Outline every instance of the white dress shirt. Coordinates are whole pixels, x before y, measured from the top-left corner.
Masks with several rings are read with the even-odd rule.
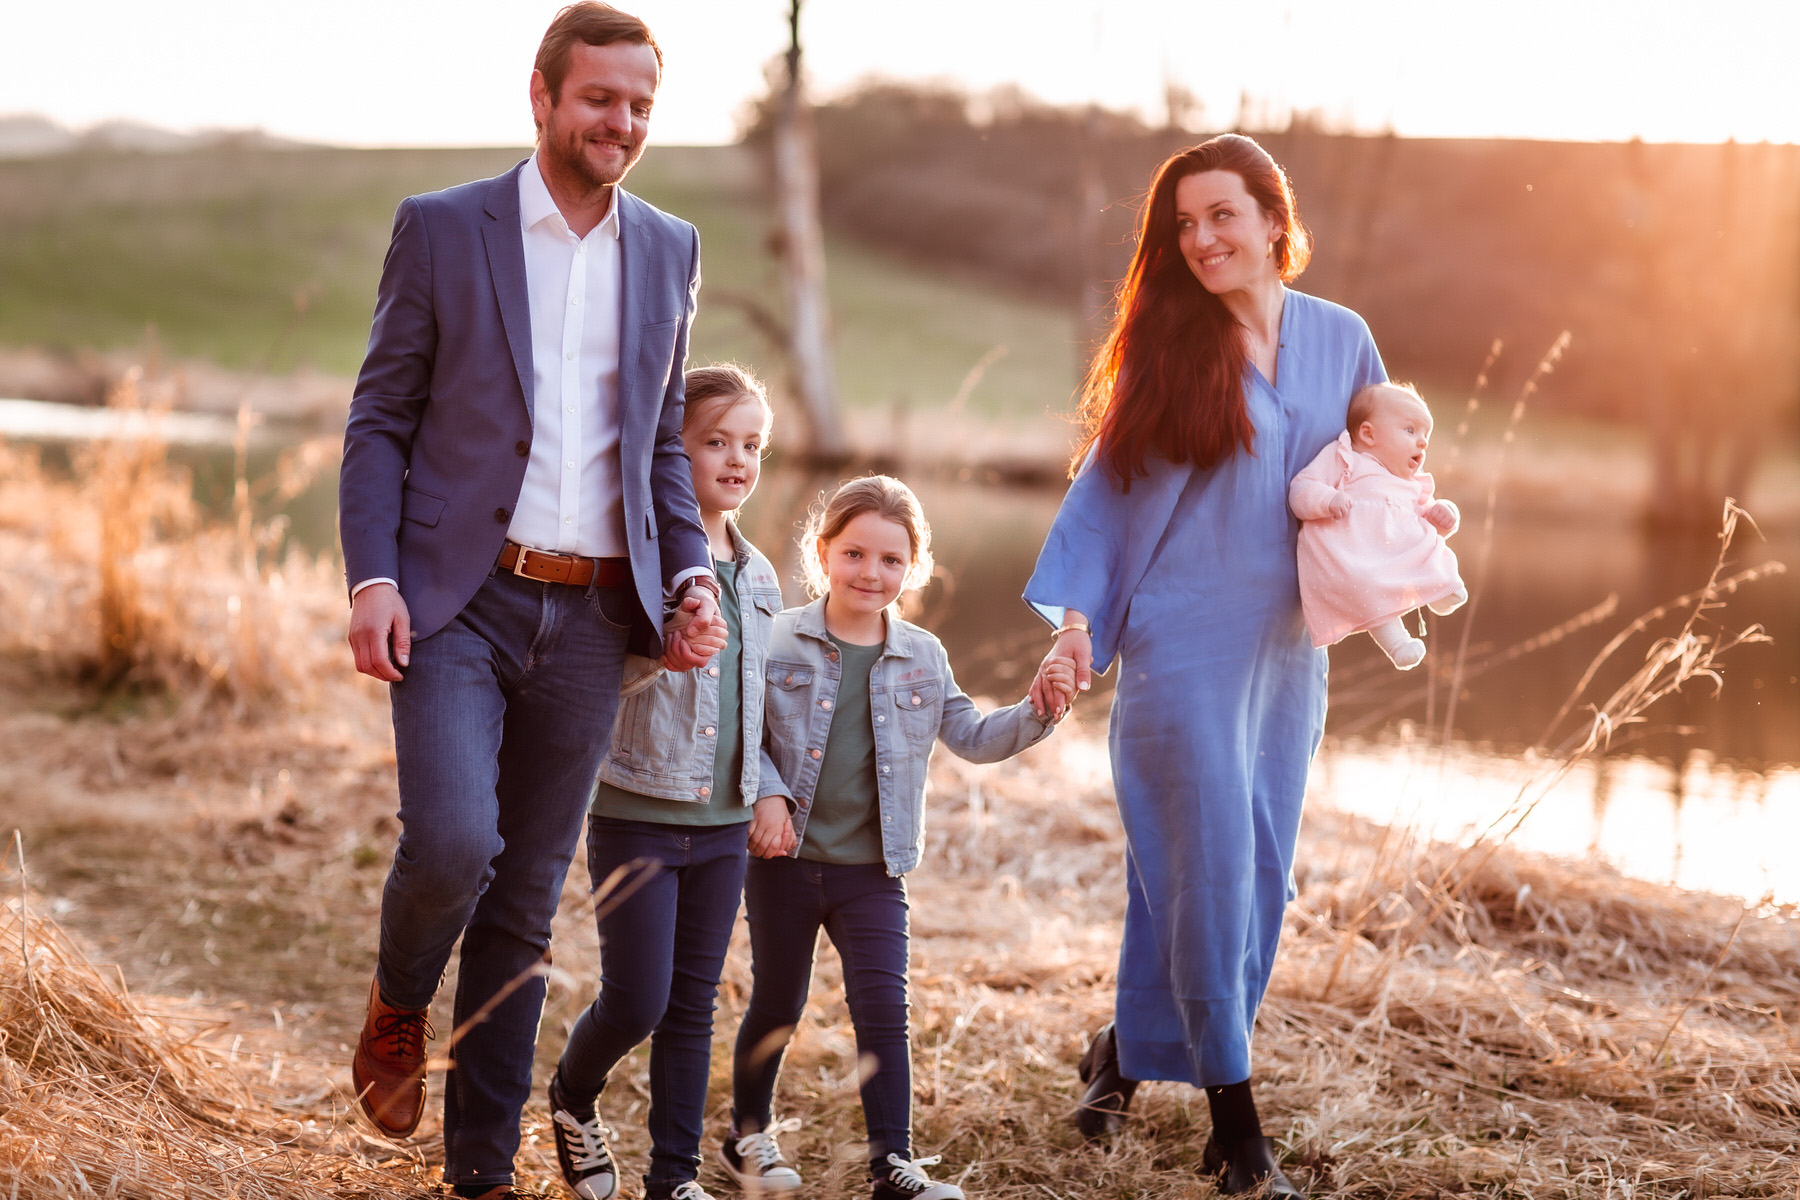
[[[543,181],[535,153],[519,173],[520,213],[530,317],[533,376],[531,452],[507,537],[527,547],[592,557],[627,556],[619,450],[618,383],[621,286],[619,210],[615,191],[606,216],[583,238],[574,236]]]

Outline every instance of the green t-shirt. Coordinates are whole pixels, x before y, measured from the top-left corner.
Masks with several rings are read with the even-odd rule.
[[[836,864],[867,864],[884,862],[878,792],[876,751],[869,691],[871,670],[884,651],[884,643],[866,646],[843,642],[834,636],[830,640],[839,649],[842,672],[818,780],[799,855],[801,859]]]
[[[594,816],[685,826],[719,826],[749,821],[753,809],[742,802],[743,739],[741,610],[736,589],[737,563],[715,562],[714,569],[721,586],[720,607],[728,628],[727,644],[703,670],[718,668],[719,708],[711,794],[705,803],[670,800],[642,795],[599,781],[591,806]]]

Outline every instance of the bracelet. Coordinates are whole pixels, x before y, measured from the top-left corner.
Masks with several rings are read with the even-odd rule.
[[[1092,628],[1086,623],[1069,623],[1063,625],[1054,631],[1051,635],[1053,642],[1066,632],[1080,632],[1092,638]]]

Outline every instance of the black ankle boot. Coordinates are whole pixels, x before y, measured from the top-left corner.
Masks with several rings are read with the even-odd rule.
[[[1075,1124],[1084,1137],[1092,1141],[1117,1131],[1123,1124],[1123,1117],[1139,1083],[1120,1074],[1114,1026],[1110,1021],[1098,1031],[1078,1064],[1079,1077],[1087,1086],[1074,1116]]]
[[[1285,1197],[1291,1200],[1306,1200],[1305,1196],[1282,1172],[1274,1156],[1272,1139],[1267,1137],[1247,1137],[1239,1140],[1227,1154],[1210,1135],[1203,1151],[1202,1171],[1214,1177],[1222,1194],[1235,1195],[1260,1191],[1267,1197]]]

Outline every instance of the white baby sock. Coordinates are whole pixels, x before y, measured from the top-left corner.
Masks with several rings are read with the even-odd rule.
[[[1397,668],[1407,670],[1419,664],[1425,655],[1426,647],[1423,641],[1408,634],[1401,618],[1396,617],[1371,628],[1368,632]]]

